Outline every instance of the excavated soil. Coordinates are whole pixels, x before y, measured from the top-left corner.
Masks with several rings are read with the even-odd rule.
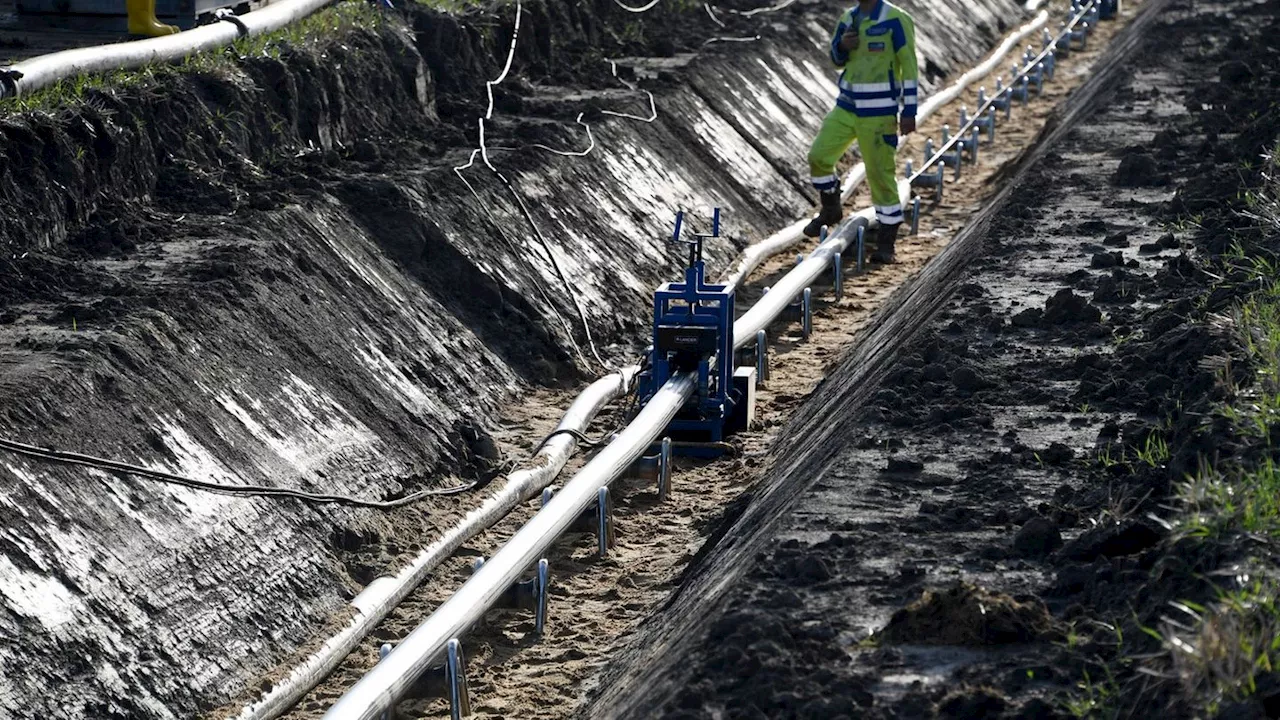
[[[798,322],[781,323],[775,330],[771,380],[758,396],[759,429],[737,438],[738,457],[709,465],[682,461],[675,476],[675,497],[659,505],[652,485],[640,479],[624,481],[618,489],[617,524],[619,543],[606,560],[594,557],[594,535],[573,532],[550,555],[553,579],[551,619],[547,635],[534,644],[531,618],[525,612],[498,610],[466,638],[473,708],[477,717],[563,717],[571,713],[592,717],[583,701],[596,692],[611,660],[651,614],[666,605],[687,570],[725,529],[725,520],[745,506],[785,425],[894,290],[915,275],[949,240],[992,189],[991,176],[1025,150],[1044,126],[1054,107],[1087,77],[1123,22],[1104,24],[1087,52],[1077,52],[1059,64],[1057,79],[1026,107],[1016,109],[1012,121],[1000,123],[996,145],[984,145],[978,166],[966,166],[961,181],[949,184],[943,205],[926,204],[918,237],[903,239],[899,264],[847,278],[844,298],[837,303],[823,286],[811,338],[802,339]],[[377,659],[377,644],[400,639],[469,576],[473,559],[494,552],[537,508],[532,502],[453,558],[438,578],[406,601],[360,650],[288,717],[317,717]],[[524,441],[550,429],[556,418],[546,410],[550,395],[511,417],[499,439]],[[977,84],[958,101],[922,125],[903,155],[919,154],[925,136],[939,137],[943,123],[957,124],[960,105],[977,106]],[[740,305],[747,307],[795,261],[786,255],[766,263],[739,293]],[[399,704],[398,717],[434,717],[448,712],[442,699],[417,699]],[[612,427],[614,417],[601,419],[597,431]],[[861,195],[849,205],[860,207],[870,201]],[[513,455],[525,449],[514,444],[504,451]],[[995,74],[982,83],[994,87]]]
[[[638,17],[608,2],[526,4],[512,74],[494,90],[489,154],[512,187],[478,164],[461,171],[478,139],[476,118],[486,112],[486,80],[500,75],[514,27],[510,5],[450,14],[412,6],[386,21],[338,21],[316,41],[294,36],[259,51],[251,42],[215,58],[62,89],[36,111],[6,114],[0,134],[0,427],[8,438],[141,463],[220,482],[292,486],[378,499],[473,480],[483,484],[510,464],[489,435],[513,437],[546,427],[565,396],[534,396],[527,408],[515,405],[535,388],[570,388],[601,369],[596,354],[615,364],[643,344],[650,292],[678,266],[663,242],[674,207],[726,207],[730,234],[706,250],[713,267],[725,267],[741,247],[809,209],[802,148],[830,103],[835,88],[818,46],[838,8],[801,3],[750,17],[722,9],[719,26],[701,7],[659,7]],[[8,456],[0,460],[1,584],[0,712],[58,717],[184,717],[252,698],[350,612],[349,599],[464,514],[475,496],[444,498],[391,514],[260,499],[232,499]],[[920,6],[916,15],[937,29],[965,22],[966,33],[929,36],[924,91],[980,56],[1021,13],[1013,0]],[[649,88],[657,95],[657,116],[649,121]]]
[[[1257,181],[1255,158],[1274,147],[1280,124],[1263,88],[1275,84],[1274,3],[1167,5],[1093,96],[1072,118],[1054,118],[1049,136],[996,201],[993,217],[979,217],[931,278],[926,273],[898,307],[928,312],[915,324],[882,322],[912,336],[879,370],[875,350],[859,349],[818,389],[798,418],[769,462],[770,478],[749,508],[726,515],[724,536],[691,571],[672,602],[647,621],[607,674],[590,714],[603,717],[1068,718],[1067,701],[1105,660],[1159,649],[1139,628],[1154,626],[1172,599],[1204,600],[1214,592],[1206,576],[1223,558],[1190,554],[1150,517],[1199,458],[1232,451],[1228,433],[1201,420],[1221,393],[1221,368],[1230,367],[1237,381],[1248,374],[1220,326],[1208,321],[1241,294],[1201,268],[1228,250],[1236,203]],[[1188,711],[1164,686],[1134,677],[1118,706],[1126,717],[1183,717]],[[943,295],[935,309],[921,296]],[[945,268],[968,267],[954,280]],[[1249,55],[1247,73],[1233,59]],[[1252,705],[1242,717],[1264,717]],[[1150,438],[1167,440],[1167,455]]]

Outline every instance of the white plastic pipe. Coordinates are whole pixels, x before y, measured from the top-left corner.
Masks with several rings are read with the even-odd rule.
[[[553,434],[527,467],[511,474],[503,485],[455,526],[419,553],[411,563],[394,576],[377,578],[352,601],[353,615],[342,629],[255,703],[243,709],[238,720],[270,720],[279,716],[295,704],[321,680],[334,670],[357,645],[444,560],[464,544],[505,517],[521,503],[538,495],[560,472],[577,447],[577,439],[569,433]],[[555,430],[584,432],[597,414],[606,406],[629,392],[639,371],[638,367],[632,366],[598,380],[586,388],[569,407]]]
[[[1047,24],[1049,17],[1047,12],[1041,11],[1035,18],[1012,33],[981,63],[963,74],[947,88],[929,98],[917,109],[917,120],[924,121],[943,106],[959,97],[969,86],[987,76],[1001,65],[1008,53],[1021,47],[1023,40],[1039,30]],[[810,220],[804,218],[746,249],[734,270],[721,283],[738,287],[768,258],[790,248],[804,239],[803,230]],[[865,164],[860,162],[846,175],[842,188],[842,200],[847,201],[865,178]]]
[[[504,591],[534,565],[587,507],[596,501],[598,490],[620,475],[653,443],[696,389],[696,377],[688,372],[672,377],[643,408],[634,420],[572,479],[471,577],[467,582],[372,669],[323,716],[327,720],[376,720],[410,689],[414,682],[439,658],[449,640],[462,635],[485,615]]]
[[[484,616],[499,595],[533,565],[595,499],[599,490],[621,475],[657,439],[696,388],[696,377],[687,373],[675,376],[663,386],[615,440],[565,484],[564,488],[502,547],[464,585],[351,688],[324,716],[325,720],[373,720],[396,703],[441,654],[449,640],[461,636]],[[869,227],[875,212],[869,207],[850,218],[825,242],[789,273],[734,325],[734,349],[754,341],[756,332],[775,320],[800,293],[830,269],[833,258],[855,240],[858,226]],[[901,202],[908,202],[912,189],[905,179],[897,184]]]
[[[876,213],[872,207],[860,211],[844,222],[832,235],[782,278],[748,311],[734,323],[734,350],[755,342],[757,332],[768,327],[803,291],[830,269],[835,253],[843,253],[856,238],[857,227],[871,228]],[[907,180],[902,179],[897,182],[900,201],[904,205],[910,201],[911,187]],[[868,233],[864,239],[867,246],[871,245],[872,236]]]
[[[6,68],[11,72],[21,73],[21,77],[14,76],[13,88],[0,87],[0,98],[6,94],[23,95],[52,85],[61,80],[87,73],[100,73],[136,68],[155,63],[180,61],[192,54],[229,45],[240,37],[259,35],[277,30],[323,9],[335,0],[280,0],[264,8],[237,17],[244,30],[231,21],[223,21],[175,34],[142,40],[72,49],[35,57]]]

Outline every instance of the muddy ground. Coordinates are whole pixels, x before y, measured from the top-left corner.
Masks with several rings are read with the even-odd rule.
[[[414,6],[386,23],[343,20],[270,46],[248,44],[215,58],[55,90],[0,123],[0,426],[15,439],[118,458],[229,483],[253,482],[380,498],[491,477],[503,466],[486,437],[502,411],[534,387],[569,388],[599,370],[586,329],[605,358],[616,362],[643,342],[649,292],[676,267],[662,243],[674,206],[727,208],[731,236],[707,249],[713,263],[727,265],[741,246],[809,210],[800,152],[834,95],[820,47],[835,9],[811,3],[750,17],[726,13],[723,29],[700,7],[667,7],[636,17],[607,2],[527,4],[512,75],[495,92],[492,157],[531,208],[532,225],[507,187],[485,170],[457,172],[477,140],[475,118],[485,112],[485,80],[499,75],[514,25],[510,5],[453,15]],[[444,499],[393,515],[201,494],[7,457],[0,463],[4,607],[0,614],[0,711],[75,717],[182,717],[257,693],[274,673],[346,614],[349,598],[466,511],[468,497]],[[1021,13],[1012,0],[921,6],[933,28],[963,16],[967,33],[922,34],[928,89],[981,55]],[[555,155],[533,144],[576,151],[585,141],[580,111],[598,143],[590,156]],[[761,38],[749,43],[706,42],[721,35]],[[611,73],[604,56],[632,56]],[[44,697],[49,686],[64,688],[65,702]],[[645,88],[659,97],[653,123]]]
[[[783,438],[786,425],[887,298],[944,247],[993,188],[992,175],[1027,149],[1057,105],[1089,76],[1113,37],[1140,6],[1134,6],[1120,22],[1103,24],[1088,52],[1076,52],[1059,65],[1057,79],[1025,108],[1019,107],[1012,121],[1000,123],[998,144],[984,145],[979,166],[967,166],[960,182],[950,183],[942,206],[927,204],[919,236],[903,240],[899,264],[848,278],[843,301],[836,302],[822,285],[813,336],[803,341],[798,323],[779,323],[774,329],[773,376],[758,398],[760,428],[735,439],[741,457],[711,464],[680,462],[675,500],[657,504],[653,486],[639,479],[618,485],[618,546],[605,561],[593,557],[594,539],[588,534],[572,533],[549,554],[553,572],[552,619],[547,635],[534,644],[527,612],[498,611],[465,638],[476,717],[562,717],[574,713],[591,716],[584,703],[608,674],[608,663],[651,614],[668,602],[688,567],[714,542],[718,519],[726,506],[740,509],[758,481],[771,448]],[[535,511],[532,502],[454,557],[437,577],[412,596],[334,676],[303,701],[290,717],[316,717],[377,659],[377,644],[384,640],[394,644],[468,577],[474,557],[489,554]],[[508,414],[500,441],[510,454],[524,451],[519,442],[549,430],[555,416],[544,411],[555,396],[544,396],[523,414]],[[926,136],[938,137],[945,122],[955,126],[960,105],[976,106],[978,84],[992,86],[1001,70],[976,85],[952,106],[922,124],[918,135],[908,139],[903,157],[918,155]],[[795,257],[786,254],[765,264],[738,294],[744,308],[755,301],[763,289],[792,267]],[[403,702],[398,710],[401,717],[436,717],[447,711],[441,700]],[[867,205],[864,189],[850,207]],[[598,429],[610,428],[615,418],[602,418]]]
[[[1089,711],[1080,698],[1124,686],[1126,695],[1113,706],[1121,717],[1181,717],[1190,711],[1170,683],[1143,682],[1133,662],[1116,671],[1117,659],[1159,652],[1159,644],[1139,629],[1156,625],[1171,599],[1206,600],[1214,595],[1206,576],[1229,556],[1188,555],[1148,513],[1167,514],[1170,490],[1202,457],[1232,451],[1224,428],[1201,421],[1221,394],[1221,369],[1248,375],[1212,314],[1226,309],[1242,290],[1220,286],[1205,269],[1229,249],[1229,227],[1248,223],[1238,214],[1245,190],[1257,185],[1258,158],[1274,146],[1280,122],[1265,95],[1274,84],[1276,7],[1268,3],[1201,3],[1165,8],[1069,133],[1060,131],[1000,199],[997,212],[964,235],[968,269],[959,279],[922,275],[918,292],[950,293],[906,343],[879,369],[876,354],[860,349],[812,397],[801,415],[788,429],[797,442],[771,459],[771,477],[743,513],[727,515],[725,533],[606,675],[591,715],[635,717],[1053,718]],[[1231,707],[1241,717],[1268,716],[1259,704]],[[1114,684],[1101,680],[1105,667],[1126,676]]]

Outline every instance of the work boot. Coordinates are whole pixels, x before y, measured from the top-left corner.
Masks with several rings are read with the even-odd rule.
[[[802,231],[806,237],[818,237],[823,226],[833,229],[835,224],[842,218],[842,206],[840,189],[820,192],[821,200],[821,207],[818,215],[809,222]]]
[[[876,248],[871,257],[871,261],[882,264],[891,264],[895,262],[895,242],[901,223],[889,224],[882,223],[877,227],[876,238]]]

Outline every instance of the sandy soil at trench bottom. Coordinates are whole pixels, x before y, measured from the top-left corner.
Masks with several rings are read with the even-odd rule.
[[[897,264],[858,275],[847,269],[844,299],[835,303],[829,286],[817,287],[811,338],[802,340],[799,322],[778,322],[771,330],[770,382],[757,390],[756,428],[737,437],[740,456],[707,464],[679,459],[672,480],[673,491],[667,503],[658,503],[654,486],[648,480],[624,479],[614,485],[617,545],[606,559],[596,558],[594,533],[567,533],[548,555],[552,578],[546,636],[535,642],[531,612],[496,609],[489,614],[484,625],[463,639],[474,718],[561,718],[571,716],[591,686],[592,674],[607,663],[611,652],[666,599],[728,505],[756,483],[780,428],[819,382],[884,300],[939,252],[994,189],[987,184],[993,174],[1030,144],[1058,102],[1086,79],[1111,38],[1140,9],[1140,3],[1127,3],[1119,21],[1104,23],[1090,38],[1088,48],[1059,61],[1055,78],[1025,107],[1016,104],[1011,121],[998,120],[995,145],[982,144],[977,167],[966,164],[959,182],[949,176],[942,205],[924,204],[917,237],[899,237]],[[443,564],[433,580],[416,590],[333,674],[284,717],[296,720],[318,717],[376,661],[380,644],[399,642],[470,576],[475,558],[492,554],[537,511],[537,500],[525,504]],[[576,393],[538,391],[512,409],[495,435],[506,457],[525,458],[535,442],[553,428]],[[996,76],[1008,76],[1010,61],[927,121],[904,144],[899,158],[919,164],[925,137],[940,138],[943,123],[957,127],[960,105],[977,108],[977,87],[994,88]],[[739,292],[738,306],[748,309],[814,242],[765,263]],[[448,717],[447,701],[440,699],[413,699],[398,705],[396,718]],[[612,427],[617,416],[605,414],[592,426],[592,435]],[[864,187],[846,207],[865,207],[871,202]],[[565,481],[586,459],[578,456],[559,478]],[[851,152],[845,169],[857,161]],[[1062,13],[1054,8],[1051,23]]]

